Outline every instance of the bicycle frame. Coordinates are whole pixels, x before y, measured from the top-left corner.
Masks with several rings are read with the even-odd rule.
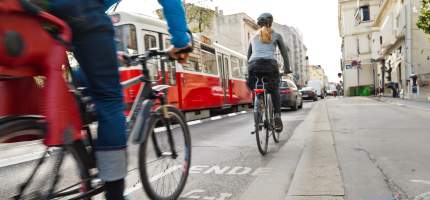
[[[165,124],[167,128],[168,141],[171,149],[172,157],[176,158],[177,154],[170,126],[171,122],[167,113],[167,101],[165,91],[171,86],[165,85],[158,85],[152,88],[152,82],[149,77],[149,71],[147,67],[147,61],[154,57],[162,57],[167,55],[166,52],[162,52],[155,50],[151,50],[142,56],[131,56],[138,59],[142,67],[142,75],[129,80],[122,83],[124,88],[143,82],[145,84],[140,88],[137,97],[132,106],[130,114],[127,118],[127,129],[128,137],[131,138],[132,142],[136,144],[140,144],[144,142],[145,134],[149,134],[149,126],[145,126],[152,115],[158,114],[152,111],[156,105],[157,99],[163,112],[162,117],[163,124]],[[154,149],[158,156],[163,156],[158,146],[158,142],[156,138],[152,137],[154,144]]]
[[[265,128],[273,129],[272,120],[273,122],[272,116],[269,116],[268,113],[268,104],[267,104],[269,100],[271,101],[268,96],[269,95],[267,90],[265,86],[266,84],[264,81],[264,77],[257,77],[257,79],[256,86],[254,90],[255,94],[255,103],[253,104],[258,105],[258,99],[259,96],[263,96],[263,103],[265,111],[264,113],[259,113],[265,115],[266,115],[266,119],[267,119],[270,121],[267,125],[265,122],[264,126],[268,126]],[[254,112],[258,112],[258,109],[255,105],[254,107]]]
[[[59,146],[77,140],[81,139],[81,123],[78,106],[63,77],[62,65],[66,63],[65,46],[71,39],[71,32],[67,25],[59,19],[34,7],[25,0],[4,0],[0,2],[0,19],[4,19],[0,25],[0,33],[2,33],[4,43],[0,47],[0,94],[4,94],[0,100],[0,116],[36,115],[43,116],[48,125],[48,130],[47,135],[43,138],[45,146]],[[37,84],[32,78],[36,76],[42,76],[47,78],[43,86]],[[49,32],[40,24],[47,23],[56,27],[56,33]],[[28,102],[29,99],[34,99],[34,105]]]

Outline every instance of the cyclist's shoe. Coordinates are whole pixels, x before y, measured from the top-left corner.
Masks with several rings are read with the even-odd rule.
[[[283,124],[282,122],[281,115],[280,113],[276,113],[275,116],[274,121],[275,119],[275,131],[279,133],[282,132],[283,128]]]
[[[105,182],[105,196],[106,200],[126,200],[123,195],[124,191],[125,183],[124,179],[122,179],[115,181]]]

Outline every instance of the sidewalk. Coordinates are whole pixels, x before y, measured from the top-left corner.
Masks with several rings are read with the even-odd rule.
[[[423,101],[419,101],[404,99],[399,98],[383,97],[369,97],[372,99],[382,102],[388,103],[394,105],[411,108],[420,110],[429,111],[430,111],[430,103],[425,102]]]
[[[343,200],[345,194],[338,161],[334,144],[331,126],[328,119],[325,102],[320,101],[312,110],[302,124],[294,131],[293,135],[290,139],[273,158],[267,167],[274,169],[268,175],[259,177],[249,186],[239,200],[259,200],[263,199],[278,200]]]

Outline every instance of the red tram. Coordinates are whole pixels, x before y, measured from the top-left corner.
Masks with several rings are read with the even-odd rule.
[[[149,65],[150,69],[151,78],[155,81],[161,84],[167,84],[171,86],[168,92],[168,102],[185,112],[188,120],[200,118],[209,117],[210,110],[215,109],[231,108],[237,111],[247,108],[252,102],[252,92],[247,88],[245,79],[246,67],[246,57],[239,53],[217,44],[212,43],[209,38],[202,36],[196,36],[195,49],[191,55],[188,64],[184,65],[173,62],[166,63],[166,62],[155,61]],[[111,15],[112,20],[115,26],[116,34],[116,39],[118,50],[131,54],[143,53],[146,50],[153,48],[164,49],[170,47],[170,41],[165,22],[144,15],[121,12],[117,12]],[[120,67],[121,81],[125,81],[137,76],[140,74],[140,67]],[[125,102],[130,106],[137,94],[140,86],[137,85],[124,89],[125,97]]]

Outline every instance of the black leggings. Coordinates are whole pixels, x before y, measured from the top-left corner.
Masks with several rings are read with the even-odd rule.
[[[257,81],[257,77],[265,77],[266,87],[267,91],[271,94],[273,105],[276,113],[281,113],[281,105],[279,89],[280,79],[278,64],[276,60],[266,59],[259,59],[249,63],[249,68],[248,70],[249,74],[247,82],[248,87],[252,90],[254,89]]]

